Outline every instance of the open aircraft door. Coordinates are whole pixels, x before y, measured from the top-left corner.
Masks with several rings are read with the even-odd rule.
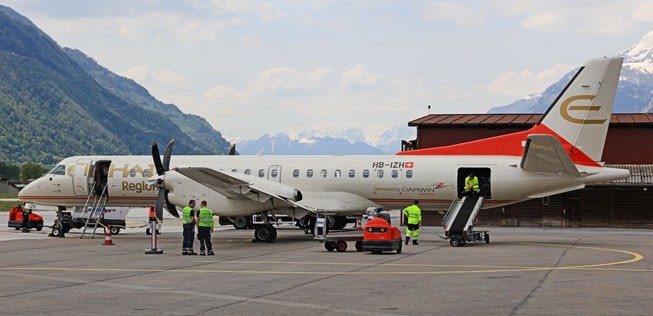
[[[74,194],[81,196],[88,196],[92,184],[95,164],[94,166],[92,159],[78,159],[74,167],[73,180]]]

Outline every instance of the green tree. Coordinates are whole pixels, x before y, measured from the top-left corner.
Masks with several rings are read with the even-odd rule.
[[[20,167],[16,165],[14,165],[0,161],[0,177],[12,180],[18,180],[20,177]]]
[[[38,178],[48,171],[43,165],[36,163],[25,163],[21,166],[20,171],[20,175],[21,181],[26,182],[24,183],[29,182],[30,179],[34,179]]]

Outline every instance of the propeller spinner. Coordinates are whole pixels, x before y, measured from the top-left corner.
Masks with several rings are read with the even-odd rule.
[[[159,176],[157,180],[157,186],[159,190],[156,203],[156,218],[162,218],[164,203],[166,208],[171,215],[175,217],[180,217],[174,204],[169,202],[168,197],[169,190],[165,188],[165,172],[169,171],[170,160],[174,143],[172,139],[167,146],[164,154],[163,161],[161,159],[157,143],[153,141],[152,148],[152,156],[156,171]]]

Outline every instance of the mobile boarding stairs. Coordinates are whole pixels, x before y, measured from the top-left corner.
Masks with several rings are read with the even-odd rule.
[[[456,200],[452,203],[443,220],[445,229],[445,235],[444,239],[448,239],[452,247],[464,246],[468,242],[479,242],[484,241],[489,244],[489,231],[477,231],[473,230],[473,226],[480,210],[483,204],[484,197],[477,194],[473,194]]]

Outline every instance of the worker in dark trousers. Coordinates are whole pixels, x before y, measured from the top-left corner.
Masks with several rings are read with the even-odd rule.
[[[193,251],[194,235],[194,228],[197,222],[194,209],[196,202],[191,199],[186,207],[182,210],[183,230],[183,234],[182,255],[198,255]]]
[[[407,224],[405,242],[407,246],[411,238],[411,232],[413,236],[413,245],[419,245],[418,241],[419,229],[421,227],[422,223],[421,209],[419,207],[419,201],[414,199],[414,204],[405,208],[402,212],[407,218]]]
[[[31,213],[32,212],[31,209],[27,208],[26,209],[24,205],[21,206],[23,219],[22,221],[21,228],[23,233],[29,233],[30,231],[28,225],[29,220],[29,216]]]
[[[211,234],[213,231],[214,226],[213,211],[207,208],[207,201],[201,201],[200,208],[198,218],[198,232],[200,244],[200,255],[204,255],[208,254],[209,256],[214,255],[212,248],[211,238]],[[209,252],[205,252],[206,249]]]

